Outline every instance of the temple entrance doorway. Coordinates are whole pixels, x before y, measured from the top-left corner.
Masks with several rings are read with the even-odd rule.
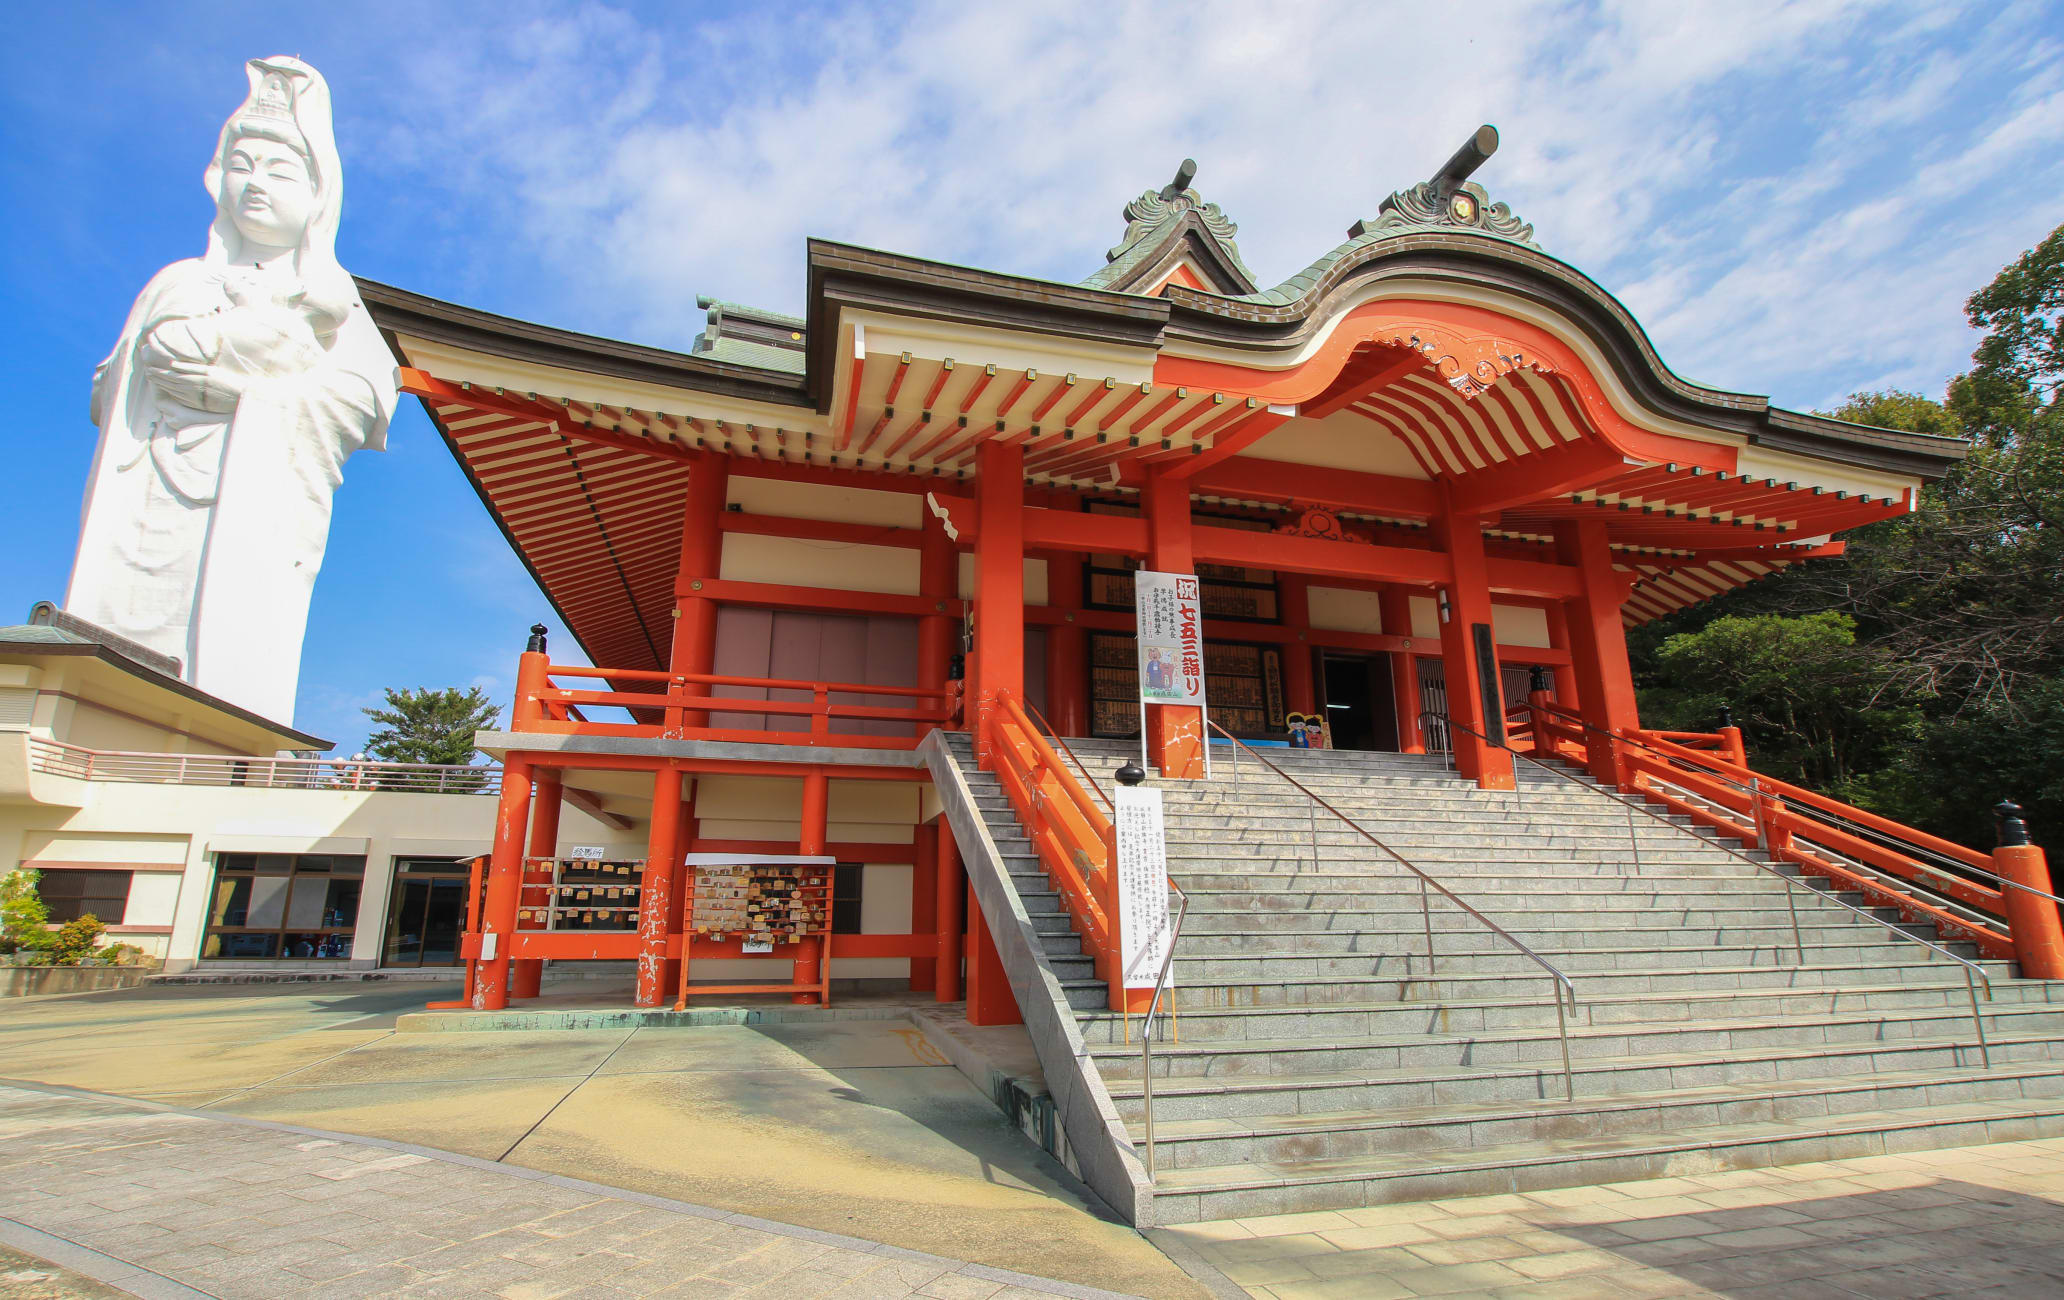
[[[1333,747],[1339,749],[1394,752],[1398,749],[1397,720],[1388,656],[1328,651],[1321,652],[1323,706]]]

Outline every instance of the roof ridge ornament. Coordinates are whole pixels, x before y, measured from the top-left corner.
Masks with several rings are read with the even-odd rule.
[[[1191,187],[1198,167],[1194,159],[1183,158],[1172,182],[1158,190],[1146,190],[1125,205],[1122,215],[1129,224],[1121,241],[1106,252],[1107,264],[1117,262],[1192,213],[1237,269],[1251,281],[1253,277],[1240,256],[1236,243],[1237,225],[1227,217],[1216,203],[1206,201]]]
[[[1357,221],[1348,231],[1349,238],[1380,237],[1430,229],[1463,229],[1505,239],[1538,249],[1532,225],[1517,218],[1505,202],[1491,203],[1483,187],[1466,179],[1496,151],[1500,139],[1495,126],[1484,124],[1453,154],[1432,179],[1391,195],[1382,202],[1377,219]]]

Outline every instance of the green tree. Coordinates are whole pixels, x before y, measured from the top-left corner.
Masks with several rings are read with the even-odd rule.
[[[15,869],[0,879],[0,952],[37,951],[48,947],[51,941],[47,928],[48,912],[37,892],[40,873],[32,869]]]
[[[1712,680],[1687,678],[1687,649],[1671,660],[1664,648],[1726,620],[1839,613],[1854,621],[1851,646],[1814,645],[1793,676],[1819,675],[1868,690],[1835,703],[1876,716],[1813,735],[1789,733],[1758,706],[1729,700],[1774,730],[1751,738],[1753,759],[1790,765],[1810,784],[1942,835],[1980,846],[1991,840],[1991,805],[2006,796],[2023,803],[2037,840],[2064,846],[2064,841],[2064,623],[2064,321],[2064,227],[2060,227],[1965,301],[1965,319],[1982,333],[1970,370],[1949,382],[1942,402],[1902,390],[1856,394],[1830,414],[1854,423],[1969,438],[1970,454],[1939,481],[1925,486],[1912,514],[1845,533],[1846,555],[1803,565],[1641,629],[1629,638],[1645,713],[1662,726],[1707,727],[1712,718],[1686,714],[1717,706],[1715,681],[1771,699],[1818,699],[1815,681],[1783,682],[1785,664],[1760,658],[1771,676],[1752,683],[1708,657]],[[1802,646],[1767,624],[1760,632],[1771,645]]]
[[[380,728],[369,735],[366,752],[370,757],[391,762],[461,765],[471,763],[478,752],[473,742],[476,731],[496,725],[501,712],[480,689],[388,689],[385,693],[387,707],[362,710]]]

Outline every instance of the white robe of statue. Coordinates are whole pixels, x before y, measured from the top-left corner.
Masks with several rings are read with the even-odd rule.
[[[332,501],[346,459],[361,446],[381,450],[397,398],[391,357],[334,252],[343,184],[326,83],[309,65],[282,56],[249,63],[250,94],[224,127],[204,180],[217,209],[205,256],[171,264],[153,277],[133,306],[118,342],[95,374],[90,412],[101,433],[85,500],[79,546],[65,606],[70,613],[181,660],[186,681],[272,721],[291,722],[311,593],[326,550]]]

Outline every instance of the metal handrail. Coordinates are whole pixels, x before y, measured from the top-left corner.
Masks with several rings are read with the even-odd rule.
[[[1719,840],[1701,841],[1715,846],[1788,885],[1787,902],[1791,909],[1798,966],[1804,964],[1803,946],[1792,889],[1809,889],[1817,898],[1831,902],[1895,934],[1919,944],[1964,968],[1974,1030],[1985,1068],[1991,1068],[1989,1047],[1978,1002],[1976,983],[1984,983],[1986,1001],[1994,1000],[1990,978],[1980,966],[1869,912],[1776,869]],[[1626,807],[1677,830],[1682,830],[1666,816],[1647,807],[1645,801],[1620,797],[1618,792],[1602,790],[1573,775],[1520,751],[1446,715],[1436,714],[1442,721],[1584,789],[1603,794]]]
[[[1833,829],[1870,838],[1909,855],[1924,855],[1948,866],[1938,866],[1916,860],[1915,868],[1936,876],[1952,876],[1961,872],[1973,873],[2002,886],[2008,886],[2064,905],[2064,898],[1970,863],[1952,858],[1926,846],[1893,836],[1860,822],[1794,800],[1786,804],[1789,812],[1830,825]],[[1663,758],[1682,760],[1639,735],[1624,735],[1557,710],[1552,714],[1560,722],[1625,743],[1636,745]],[[1706,770],[1701,775],[1749,795],[1765,794],[1754,778],[1746,784],[1718,770]],[[1815,842],[1817,846],[1832,854],[1840,851]],[[1784,795],[1770,792],[1769,797],[1784,800]]]
[[[1155,1020],[1172,967],[1172,963],[1187,911],[1187,896],[1172,879],[1168,881],[1178,896],[1178,906],[1169,941],[1143,1021],[1141,1039],[1143,1123],[1146,1153],[1145,1164],[1148,1179],[1152,1181],[1156,1172],[1155,1138],[1154,1133],[1151,1050]]]
[[[1570,978],[1524,943],[1338,809],[1213,720],[1206,721],[1236,747],[1235,754],[1243,750],[1302,793],[1317,807],[1323,808],[1418,878],[1421,885],[1422,917],[1427,939],[1429,974],[1435,970],[1435,955],[1427,895],[1430,886],[1546,972],[1558,986],[1555,997],[1565,1085],[1565,1100],[1574,1100],[1573,1076],[1567,1027],[1568,1015],[1578,1007],[1575,989]]]

